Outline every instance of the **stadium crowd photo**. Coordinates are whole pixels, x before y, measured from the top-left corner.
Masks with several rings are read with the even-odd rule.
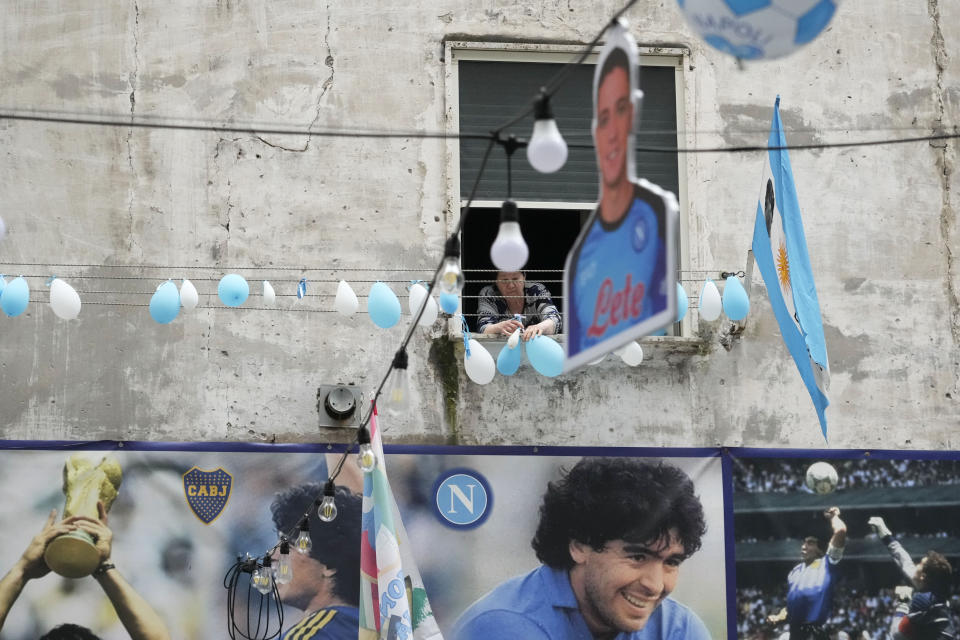
[[[926,459],[881,459],[864,456],[856,459],[774,458],[737,458],[733,466],[737,621],[737,637],[749,639],[804,640],[951,640],[957,638],[960,624],[960,460],[948,458]]]

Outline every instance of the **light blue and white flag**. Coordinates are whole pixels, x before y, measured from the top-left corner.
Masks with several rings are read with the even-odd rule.
[[[807,248],[799,204],[779,111],[780,96],[776,100],[772,125],[768,140],[768,154],[757,212],[752,248],[756,262],[767,288],[770,300],[785,343],[796,364],[816,408],[823,436],[827,439],[826,407],[830,404],[826,394],[829,385],[829,369],[820,310]]]

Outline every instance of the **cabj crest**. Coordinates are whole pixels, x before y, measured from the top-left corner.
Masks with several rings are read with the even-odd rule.
[[[211,471],[205,471],[193,466],[188,472],[183,474],[184,493],[187,503],[198,518],[208,525],[220,515],[228,502],[232,485],[233,476],[221,468]]]

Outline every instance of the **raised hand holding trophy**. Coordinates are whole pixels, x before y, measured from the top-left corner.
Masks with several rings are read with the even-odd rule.
[[[95,520],[101,519],[98,503],[102,503],[104,514],[108,511],[117,496],[122,479],[122,469],[115,459],[104,457],[96,466],[81,454],[73,454],[66,462],[63,469],[63,489],[66,499],[63,516],[67,518],[74,516],[85,516]],[[44,560],[51,570],[64,577],[77,578],[89,575],[97,568],[101,559],[93,537],[85,531],[78,529],[59,536],[49,543],[44,554]]]

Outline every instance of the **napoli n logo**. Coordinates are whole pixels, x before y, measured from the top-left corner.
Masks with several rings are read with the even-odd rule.
[[[189,471],[183,474],[183,484],[186,501],[196,516],[205,524],[209,524],[220,515],[228,502],[232,485],[233,476],[221,468],[211,471],[202,470],[193,466]]]
[[[451,527],[466,529],[476,527],[483,523],[489,515],[493,502],[493,496],[488,481],[479,473],[470,469],[452,469],[441,474],[434,485],[434,511],[441,523]]]

